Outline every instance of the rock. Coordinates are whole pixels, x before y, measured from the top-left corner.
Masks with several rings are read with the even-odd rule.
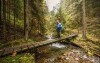
[[[63,56],[66,56],[68,54],[64,53]]]
[[[65,58],[67,60],[70,58],[67,58],[69,57]]]
[[[87,57],[87,55],[85,55],[82,57],[86,59]]]
[[[79,60],[79,58],[75,58],[75,60]]]

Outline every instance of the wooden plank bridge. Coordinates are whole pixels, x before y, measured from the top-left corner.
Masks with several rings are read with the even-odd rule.
[[[14,51],[19,52],[27,50],[34,48],[40,47],[45,45],[57,42],[61,42],[72,39],[78,36],[78,34],[73,34],[66,37],[63,37],[58,39],[58,38],[50,40],[49,40],[38,42],[31,44],[24,45],[20,46],[13,47],[1,49],[0,52],[0,57],[2,57],[8,55],[13,54]]]

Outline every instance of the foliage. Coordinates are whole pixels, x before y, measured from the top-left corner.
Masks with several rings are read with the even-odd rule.
[[[1,39],[6,41],[7,42],[11,41],[12,40],[24,38],[25,37],[21,37],[24,36],[24,26],[25,28],[24,23],[24,19],[25,21],[24,16],[24,0],[8,0],[4,2],[6,5],[5,4],[4,6],[6,6],[6,10],[5,11],[7,12],[4,12],[3,7],[3,1],[3,0],[0,1],[2,2],[1,5],[2,5],[0,9],[1,14],[5,13],[4,15],[1,15],[1,18],[3,18],[3,20],[0,19],[0,25],[1,23],[0,28],[0,30],[5,30],[5,33],[4,31],[0,31],[0,35],[1,33],[0,37]],[[29,25],[28,30],[29,38],[33,38],[31,37],[36,36],[38,37],[38,35],[44,35],[46,31],[46,29],[45,22],[46,22],[45,18],[48,11],[45,0],[28,0],[28,7],[26,8],[28,8],[27,12],[28,10],[27,14],[28,18],[27,16],[29,24],[27,25]],[[4,37],[5,35],[5,39]],[[5,16],[7,17],[4,17]]]
[[[36,32],[42,34],[46,33],[45,32],[45,17],[47,13],[48,9],[47,11],[47,7],[46,4],[44,0],[40,1],[42,0],[30,0],[29,2],[31,15],[30,17],[31,17],[30,23],[31,27],[30,25],[30,30],[33,29],[36,35]],[[32,32],[33,32],[33,31],[32,30]]]
[[[66,29],[70,29],[68,28],[73,29],[77,29],[80,33],[82,30],[82,25],[83,27],[82,23],[83,17],[82,19],[83,15],[82,5],[83,6],[82,4],[83,0],[69,0],[71,1],[67,0],[62,0],[61,5],[60,3],[60,7],[58,11],[59,11],[58,14],[59,17],[60,15],[60,18],[64,24],[64,28]],[[88,33],[95,36],[96,37],[100,37],[100,32],[99,34],[100,30],[99,27],[100,29],[99,23],[100,25],[100,18],[99,20],[100,14],[100,13],[98,13],[100,10],[100,0],[94,1],[96,0],[86,0],[85,5],[86,3],[85,7],[86,5],[86,21],[87,25],[86,23],[87,27],[87,33]]]

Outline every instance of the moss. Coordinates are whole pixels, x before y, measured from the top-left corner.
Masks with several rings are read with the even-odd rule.
[[[22,45],[27,44],[31,44],[37,41],[33,39],[28,39],[26,42],[23,37],[22,39],[18,39],[7,43],[5,44],[0,44],[0,48],[7,47],[19,46]]]
[[[0,63],[35,63],[34,58],[34,54],[26,53],[25,54],[21,54],[14,57],[10,56],[6,57],[0,59]]]
[[[80,46],[87,51],[87,53],[91,56],[95,54],[98,55],[100,55],[100,53],[98,51],[100,50],[100,46],[99,42],[100,40],[93,36],[89,34],[87,34],[87,39],[82,39],[82,34],[79,34],[76,40],[73,41],[74,43]]]

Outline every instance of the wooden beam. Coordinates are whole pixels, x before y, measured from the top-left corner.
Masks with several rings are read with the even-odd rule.
[[[2,57],[3,56],[8,55],[8,54],[12,54],[14,52],[12,51],[21,52],[29,49],[36,48],[46,45],[53,43],[55,43],[59,41],[62,42],[60,41],[72,38],[72,40],[74,36],[74,38],[78,36],[78,34],[74,34],[66,37],[64,37],[57,39],[59,38],[56,39],[48,40],[40,42],[38,42],[31,44],[19,46],[9,48],[5,48],[3,51],[1,48],[0,52],[3,52],[1,53],[0,53]]]

